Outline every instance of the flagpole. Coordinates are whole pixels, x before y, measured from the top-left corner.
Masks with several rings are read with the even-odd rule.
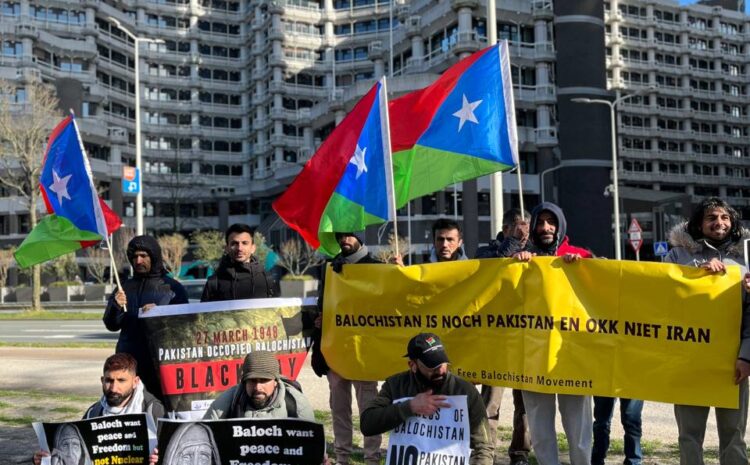
[[[107,244],[108,251],[109,251],[111,267],[114,268],[110,272],[111,276],[113,273],[117,286],[118,290],[123,290],[120,280],[119,274],[116,267],[116,262],[114,258],[112,246],[109,235],[105,235],[105,240]],[[127,307],[123,307],[123,311],[127,311]]]
[[[525,216],[524,212],[525,210],[524,206],[523,191],[522,177],[520,159],[516,169],[518,186],[519,202],[521,214],[521,219],[525,221]]]
[[[388,98],[386,78],[384,75],[381,79],[382,88],[381,93],[382,99],[380,104],[381,120],[381,131],[383,138],[383,147],[385,159],[386,181],[387,186],[386,190],[389,198],[389,215],[392,219],[393,223],[395,250],[396,256],[400,256],[399,245],[399,241],[396,211],[397,213],[395,194],[393,166],[390,133],[390,122],[388,108]]]
[[[504,211],[503,186],[502,173],[494,173],[490,175],[490,197],[491,219],[491,236],[496,234],[502,229],[502,218]],[[488,46],[494,46],[497,42],[496,4],[494,0],[487,0],[486,18]]]

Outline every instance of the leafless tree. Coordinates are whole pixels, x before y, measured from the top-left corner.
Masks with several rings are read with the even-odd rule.
[[[0,287],[5,287],[7,281],[9,269],[14,262],[13,252],[15,251],[13,247],[6,249],[0,249]]]
[[[188,241],[185,237],[178,233],[168,235],[163,235],[158,238],[158,242],[162,250],[162,254],[165,264],[175,277],[179,276],[180,269],[182,264],[182,259],[186,252],[188,245]]]
[[[46,141],[51,130],[61,117],[54,89],[42,83],[27,82],[22,85],[14,82],[0,81],[0,165],[0,183],[18,197],[29,213],[29,226],[33,229],[37,223],[37,206],[39,194],[39,181]],[[32,309],[36,310],[41,309],[40,295],[41,291],[40,266],[34,266],[32,272]],[[25,92],[25,98],[16,98],[22,86]]]
[[[113,238],[113,253],[115,261],[115,269],[120,270],[130,265],[127,256],[127,247],[129,243],[135,236],[135,230],[132,228],[123,226],[114,233]]]
[[[100,284],[104,284],[105,282],[106,271],[110,264],[110,256],[107,250],[97,247],[90,247],[84,250],[87,257],[86,268],[93,278]]]
[[[55,276],[59,281],[68,282],[74,281],[79,272],[75,253],[69,253],[60,256],[44,264],[44,268]]]
[[[396,255],[396,241],[393,232],[389,233],[388,245],[379,249],[375,256],[380,261],[388,263],[392,262]],[[398,236],[398,253],[403,257],[409,256],[410,251],[408,242],[404,237]]]
[[[279,258],[277,264],[288,271],[293,276],[299,276],[303,275],[310,269],[323,263],[325,259],[317,254],[307,243],[303,243],[296,238],[288,240],[281,245],[280,249]]]

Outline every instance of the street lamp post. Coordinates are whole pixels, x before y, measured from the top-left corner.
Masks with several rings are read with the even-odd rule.
[[[136,155],[135,166],[139,176],[140,185],[136,198],[135,206],[136,226],[136,235],[143,235],[143,180],[141,146],[141,123],[140,100],[140,84],[139,61],[139,42],[165,43],[160,39],[155,39],[139,37],[126,28],[116,19],[108,16],[107,20],[134,41],[134,70],[135,78],[134,82],[135,90],[135,133]]]
[[[635,93],[623,96],[611,101],[603,99],[577,98],[570,99],[572,102],[588,104],[598,104],[607,105],[610,111],[611,131],[611,150],[613,181],[613,185],[612,189],[614,210],[615,236],[615,259],[621,260],[621,234],[620,219],[619,196],[617,153],[616,122],[616,115],[615,111],[618,105],[624,101],[642,95],[649,90],[642,90]]]

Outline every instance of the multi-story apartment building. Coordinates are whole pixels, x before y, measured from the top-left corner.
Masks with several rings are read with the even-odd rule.
[[[624,95],[638,92],[643,94],[619,105],[619,141],[621,160],[621,185],[675,194],[672,199],[689,198],[694,201],[701,197],[714,195],[726,198],[739,209],[745,220],[750,220],[750,122],[748,99],[750,89],[750,17],[743,13],[744,2],[704,2],[714,4],[683,6],[668,0],[643,1],[611,0],[606,2],[607,80],[610,88]]]
[[[75,107],[94,171],[115,209],[133,224],[133,198],[121,193],[122,167],[134,164],[134,43],[111,23],[110,16],[139,36],[161,41],[140,44],[140,59],[145,227],[151,231],[221,228],[237,220],[259,225],[276,243],[288,234],[269,206],[373,81],[386,74],[393,97],[428,85],[451,64],[486,45],[486,2],[482,0],[217,0],[94,0],[74,1],[4,0],[0,9],[0,31],[3,43],[0,78],[17,81],[20,89],[29,79],[55,83],[66,107]],[[565,63],[558,63],[556,21],[570,9],[586,4],[586,11],[600,16],[601,32],[592,35],[603,53],[588,58],[606,66],[606,85],[614,96],[643,91],[643,96],[618,105],[621,185],[658,192],[657,210],[681,194],[690,200],[712,194],[730,197],[750,219],[748,183],[748,104],[750,61],[750,20],[740,12],[720,6],[680,5],[674,0],[556,0],[508,0],[497,3],[498,36],[510,43],[524,191],[529,205],[537,203],[543,190],[547,199],[557,200],[560,189],[575,189],[554,170],[561,158],[560,123],[561,98],[556,74]],[[416,254],[428,251],[430,223],[439,216],[456,216],[464,221],[469,251],[495,234],[489,227],[489,181],[481,178],[411,202],[400,214],[400,232],[410,230]],[[29,229],[23,213],[9,197],[0,200],[0,239],[17,240]],[[504,175],[505,207],[518,205],[516,176]],[[386,241],[372,230],[367,241],[376,244]]]
[[[43,1],[3,1],[0,11],[3,51],[0,78],[17,82],[20,89],[28,80],[54,83],[64,108],[74,108],[96,179],[104,186],[104,195],[132,226],[134,212],[133,197],[123,196],[121,187],[122,167],[134,165],[135,74],[134,43],[108,19],[112,17],[138,36],[160,41],[140,42],[140,70],[145,228],[154,231],[217,228],[231,221],[259,222],[259,215],[252,215],[250,189],[249,94],[246,89],[250,81],[249,50],[246,43],[244,3],[219,0],[191,1]],[[8,199],[0,220],[0,234],[11,239],[28,231],[23,213],[13,208],[14,203]]]

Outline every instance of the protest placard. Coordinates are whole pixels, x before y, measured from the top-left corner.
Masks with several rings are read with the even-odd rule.
[[[248,418],[212,421],[185,421],[159,420],[159,465],[181,465],[185,463],[199,463],[207,465],[255,465],[259,464],[290,465],[320,465],[323,461],[325,449],[325,436],[322,424],[298,419],[252,419]],[[197,456],[202,460],[196,461]]]
[[[50,456],[43,460],[52,465],[144,465],[148,463],[149,454],[155,444],[149,444],[148,419],[146,414],[124,414],[63,423],[49,423],[37,422],[32,425],[39,441],[40,449],[49,452]]]
[[[270,351],[275,353],[283,376],[294,380],[302,367],[311,343],[312,313],[316,312],[315,299],[255,299],[213,302],[156,307],[140,316],[146,325],[149,336],[150,351],[159,370],[167,411],[174,412],[178,418],[200,418],[215,397],[238,382],[244,357],[252,351]]]
[[[467,396],[463,395],[445,396],[444,402],[449,403],[450,407],[439,408],[436,412],[429,416],[413,416],[390,432],[387,452],[386,465],[434,464],[455,465],[468,463],[470,456],[470,435],[469,414],[467,402]],[[411,398],[396,399],[393,403],[408,402]]]

